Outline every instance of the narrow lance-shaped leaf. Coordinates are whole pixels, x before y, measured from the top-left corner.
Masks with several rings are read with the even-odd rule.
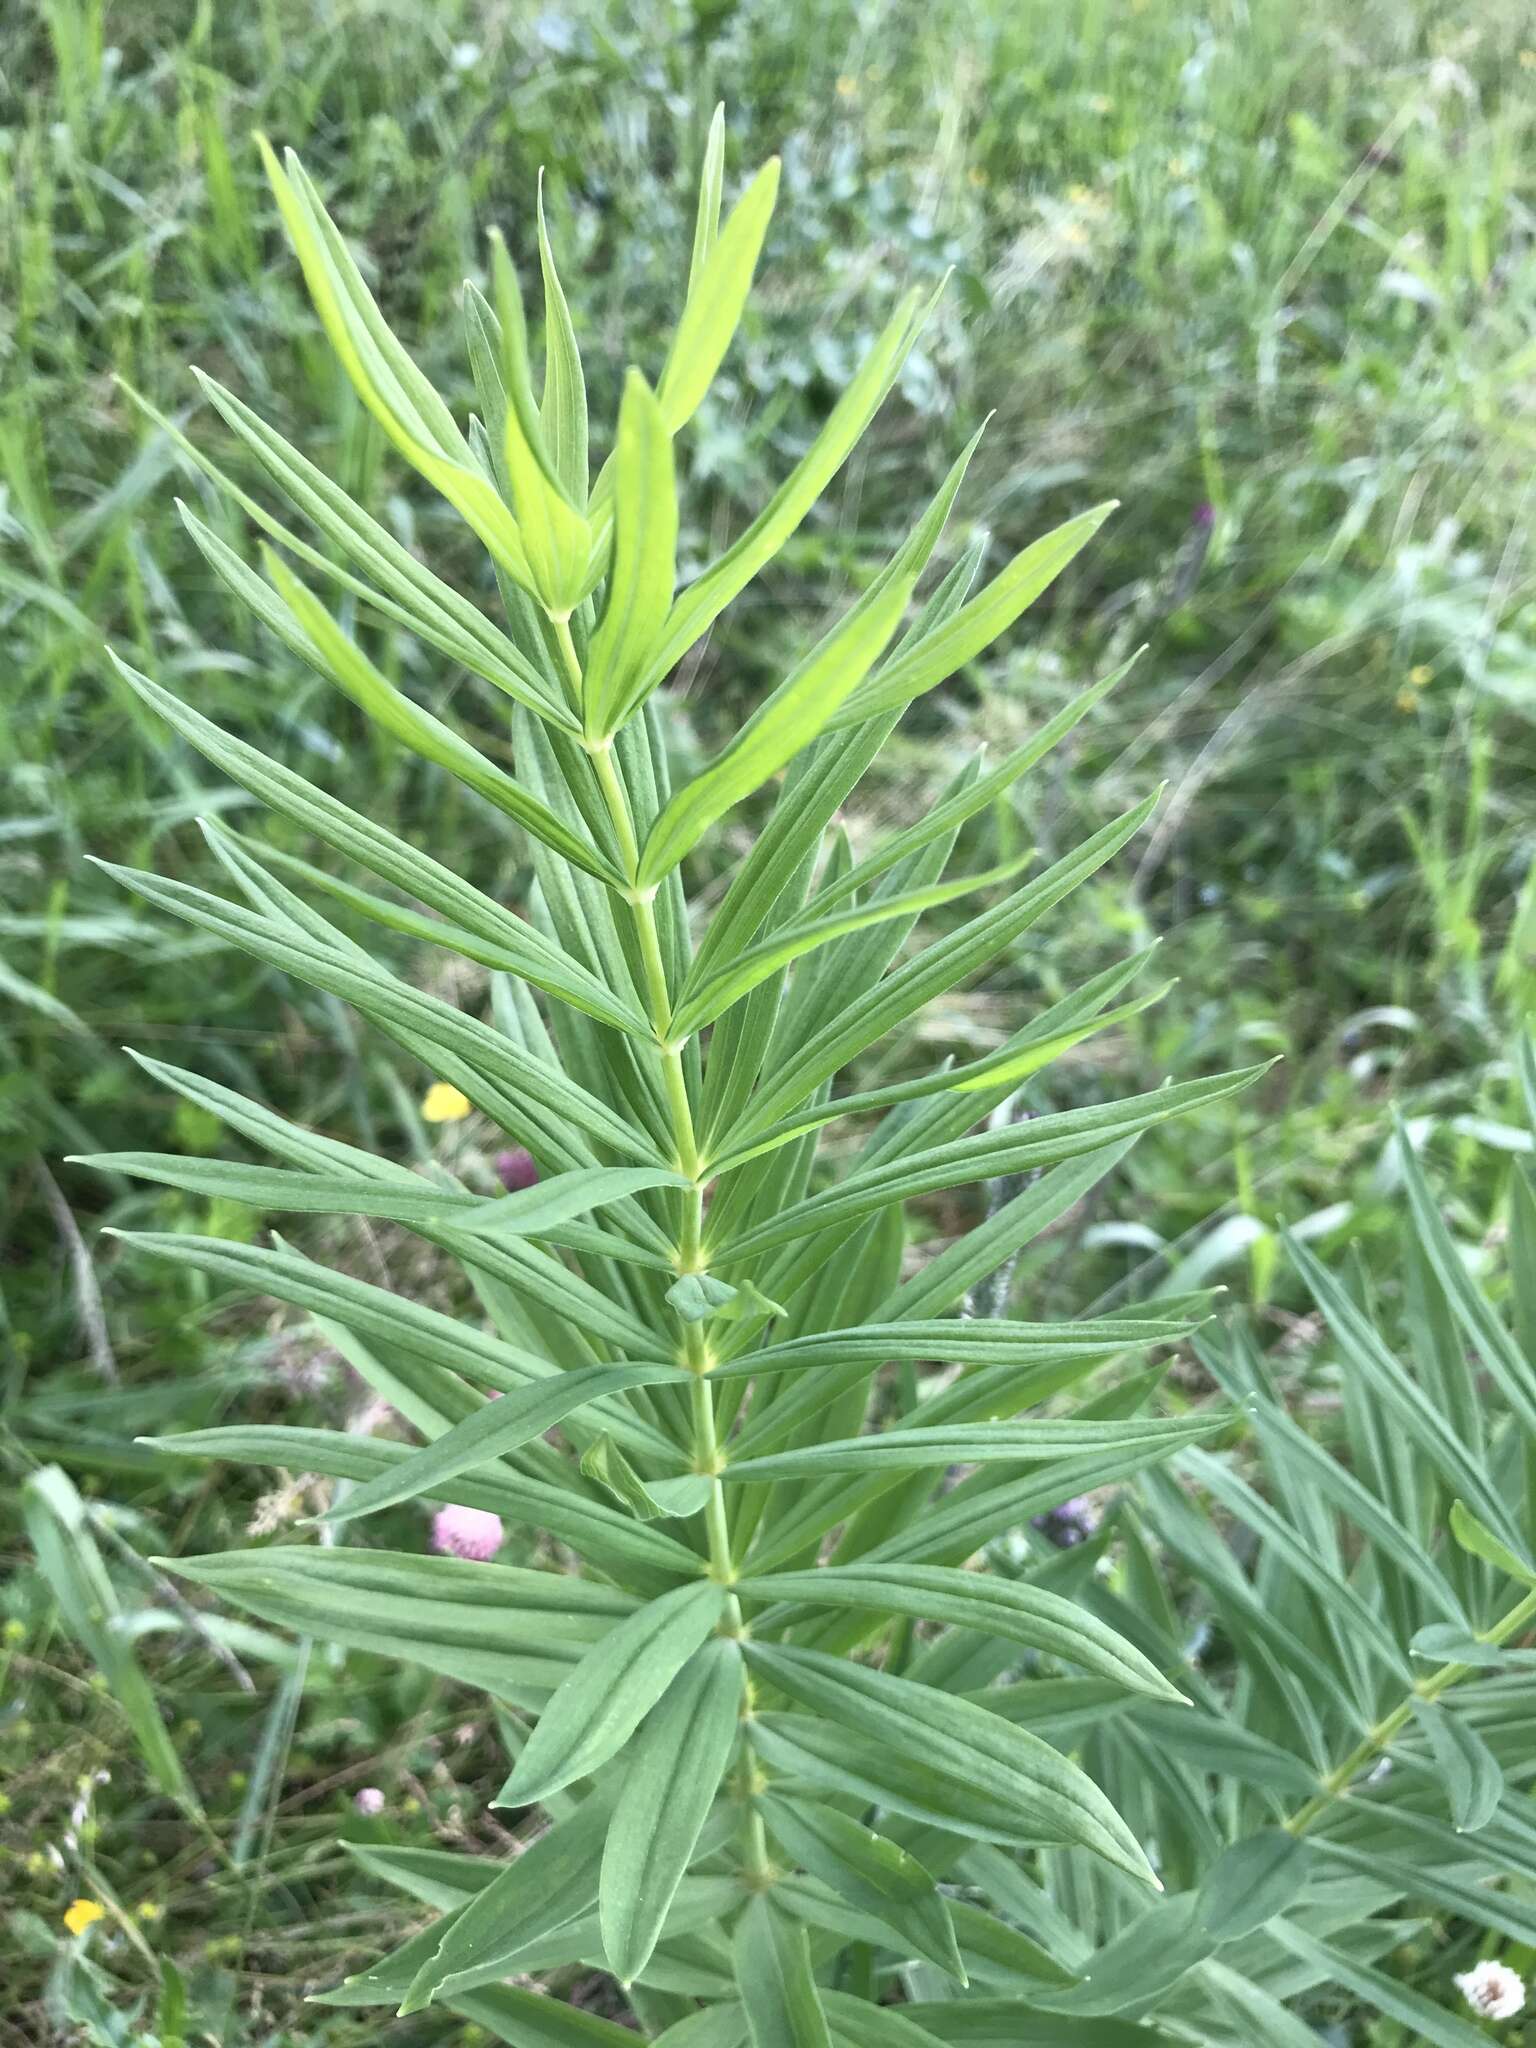
[[[832,2038],[813,1974],[805,1930],[783,1916],[765,1893],[752,1899],[735,1927],[734,1966],[753,2048],[833,2048]]]
[[[849,1607],[940,1622],[1041,1649],[1133,1690],[1161,1699],[1182,1699],[1178,1690],[1141,1651],[1083,1607],[1050,1591],[985,1573],[912,1565],[855,1563],[795,1573],[748,1575],[740,1589],[749,1598],[790,1602],[807,1607]]]
[[[626,1984],[641,1974],[654,1949],[676,1890],[695,1853],[699,1836],[736,1743],[743,1690],[740,1655],[734,1643],[720,1638],[695,1653],[648,1716],[631,1750],[604,1850],[599,1900],[604,1952],[611,1969]]]
[[[274,554],[265,553],[266,569],[312,650],[318,668],[386,730],[423,757],[447,769],[531,833],[578,866],[612,883],[619,879],[617,869],[604,853],[568,829],[557,816],[451,729],[413,703],[385,679],[312,594],[299,583]]]
[[[724,1588],[702,1581],[662,1595],[613,1631],[564,1683],[539,1722],[495,1804],[520,1807],[544,1799],[599,1767],[626,1742],[647,1712],[657,1702],[694,1651],[714,1632],[723,1609]]]
[[[740,321],[777,194],[781,166],[776,156],[763,165],[719,231],[690,284],[684,310],[658,387],[657,400],[669,434],[676,434],[695,412],[714,377]]]
[[[291,151],[282,167],[263,137],[257,136],[269,180],[325,331],[359,397],[406,459],[454,505],[504,571],[523,587],[531,587],[530,569],[514,519],[489,480],[470,462],[468,449],[446,409],[386,329],[359,273]]]
[[[381,1479],[351,1491],[323,1517],[332,1524],[354,1520],[405,1500],[428,1494],[441,1495],[449,1482],[465,1471],[488,1464],[555,1427],[570,1414],[605,1395],[637,1387],[687,1381],[690,1375],[678,1368],[658,1363],[597,1366],[573,1370],[489,1402]]]
[[[639,372],[629,370],[620,407],[613,475],[613,553],[603,611],[589,648],[583,679],[583,712],[588,735],[597,741],[609,737],[638,703],[638,687],[670,606],[674,589],[678,515],[672,445],[659,406]]]

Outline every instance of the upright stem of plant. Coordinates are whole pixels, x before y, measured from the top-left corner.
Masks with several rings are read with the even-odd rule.
[[[693,1182],[682,1194],[676,1260],[679,1274],[702,1273],[708,1264],[703,1250],[703,1168],[683,1061],[685,1043],[671,1038],[671,1003],[654,906],[656,890],[639,886],[640,852],[626,790],[614,762],[611,740],[588,742],[587,749],[612,823],[630,887],[626,893],[643,967],[647,1013],[653,1029],[669,1110],[677,1169]],[[714,1400],[708,1377],[714,1364],[700,1322],[684,1324],[684,1362],[695,1377],[690,1390],[694,1467],[712,1481],[705,1512],[711,1574],[728,1589],[738,1580],[720,1471],[722,1465]],[[738,1755],[744,1818],[743,1849],[747,1869],[755,1880],[766,1881],[770,1869],[763,1823],[752,1795],[756,1767],[743,1735]],[[567,620],[554,621],[575,700],[580,703],[582,673]],[[744,1627],[740,1604],[733,1591],[727,1602],[727,1628],[738,1636]],[[743,1713],[751,1707],[750,1682],[743,1667]]]
[[[1409,1722],[1415,1700],[1433,1701],[1450,1688],[1474,1673],[1479,1667],[1465,1663],[1447,1663],[1414,1686],[1409,1696],[1368,1730],[1354,1750],[1321,1780],[1320,1790],[1281,1824],[1296,1837],[1303,1836],[1332,1803],[1344,1796],[1360,1770],[1376,1759]],[[1487,1631],[1481,1632],[1476,1639],[1495,1648],[1536,1619],[1536,1591],[1532,1591]]]

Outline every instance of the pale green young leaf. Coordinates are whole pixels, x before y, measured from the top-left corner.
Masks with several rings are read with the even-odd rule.
[[[537,236],[545,305],[545,373],[540,415],[546,446],[570,503],[579,510],[585,503],[588,489],[588,425],[585,381],[569,306],[560,283],[547,230],[541,174],[536,199]]]
[[[257,137],[268,177],[321,323],[354,389],[402,455],[455,507],[503,570],[518,584],[531,588],[530,568],[515,521],[489,479],[473,466],[468,448],[450,415],[383,325],[365,285],[291,151],[284,169],[262,137]]]
[[[987,587],[905,655],[892,660],[844,705],[839,723],[849,724],[907,702],[948,678],[999,638],[1085,546],[1116,507],[1116,501],[1109,501],[1064,523],[1018,554]]]
[[[749,718],[738,734],[702,773],[676,793],[649,832],[642,850],[638,878],[642,886],[655,886],[684,858],[711,825],[782,767],[826,726],[836,706],[869,668],[896,629],[911,588],[903,582],[888,587],[874,604],[856,606],[839,628]]]
[[[725,143],[725,108],[723,102],[716,106],[709,127],[701,166],[693,243],[690,262],[688,291],[693,292],[718,236],[722,203]]]
[[[657,400],[669,434],[675,435],[691,418],[709,388],[739,325],[778,191],[780,164],[775,156],[762,166],[719,230],[690,281],[686,302],[658,385]]]
[[[604,1952],[610,1968],[626,1985],[642,1973],[658,1941],[677,1888],[696,1852],[699,1837],[736,1743],[742,1699],[742,1664],[735,1644],[723,1638],[707,1644],[685,1665],[647,1717],[626,1759],[624,1778],[605,1844],[600,1883],[599,1908]]]
[[[582,1476],[599,1485],[642,1521],[696,1513],[704,1506],[712,1490],[712,1480],[704,1474],[690,1473],[663,1479],[644,1480],[606,1432],[595,1439],[582,1453],[579,1466]]]
[[[614,1630],[570,1676],[538,1724],[495,1804],[521,1807],[544,1799],[597,1768],[624,1745],[688,1660],[714,1631],[723,1610],[724,1588],[701,1581],[661,1596]]]
[[[124,381],[118,380],[134,404],[262,530],[296,558],[356,596],[372,610],[400,625],[539,715],[575,731],[575,719],[537,668],[469,599],[434,575],[416,556],[238,398],[200,370],[193,369],[201,391],[290,502],[340,552],[364,573],[355,576],[332,556],[306,542],[245,491],[169,419]]]
[[[659,682],[794,533],[839,468],[890,391],[932,305],[922,308],[920,294],[914,290],[901,301],[805,456],[768,503],[733,545],[678,596],[648,668],[647,684]]]
[[[906,918],[1012,879],[1035,858],[1032,850],[988,870],[901,892],[829,916],[805,917],[775,931],[772,937],[746,950],[730,965],[702,982],[694,974],[682,992],[669,1028],[676,1034],[694,1034],[772,975],[820,947],[848,935],[895,918]]]
[[[598,741],[609,738],[637,705],[649,657],[665,623],[675,587],[678,511],[672,447],[658,404],[639,372],[632,369],[626,377],[619,416],[613,472],[613,553],[602,613],[590,644],[583,677],[583,715],[588,736]]]
[[[313,663],[377,723],[421,757],[442,766],[540,840],[585,870],[615,885],[621,878],[608,856],[565,826],[551,811],[449,727],[413,703],[379,672],[358,646],[343,633],[322,604],[268,551],[264,558],[268,574],[294,618]]]
[[[1462,1549],[1483,1559],[1497,1570],[1527,1586],[1536,1587],[1536,1571],[1489,1530],[1460,1500],[1452,1503],[1450,1514],[1451,1531]]]

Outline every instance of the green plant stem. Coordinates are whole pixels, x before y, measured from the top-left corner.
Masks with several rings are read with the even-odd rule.
[[[694,1183],[683,1192],[675,1261],[680,1275],[708,1270],[702,1235],[704,1170],[683,1063],[684,1044],[671,1039],[672,1007],[654,906],[656,890],[638,886],[640,851],[627,795],[609,742],[592,742],[588,751],[616,836],[629,887],[625,893],[643,963],[647,1012],[653,1029],[667,1097],[677,1169]],[[711,1485],[704,1512],[711,1576],[730,1589],[738,1576],[720,1472],[722,1464],[714,1396],[708,1377],[714,1365],[700,1322],[684,1324],[684,1362],[696,1377],[690,1389],[694,1468],[710,1477]],[[755,1800],[756,1766],[745,1738],[745,1718],[752,1706],[751,1683],[743,1667],[743,1732],[737,1755],[743,1810],[743,1859],[751,1881],[758,1886],[771,1881],[771,1867],[763,1822]],[[554,621],[578,707],[583,675],[566,620]],[[739,1637],[745,1630],[740,1602],[732,1590],[726,1608],[726,1632]]]
[[[1368,1730],[1354,1750],[1321,1780],[1320,1789],[1281,1824],[1294,1836],[1301,1837],[1333,1802],[1343,1797],[1360,1770],[1385,1750],[1410,1719],[1415,1701],[1431,1701],[1478,1670],[1478,1666],[1457,1662],[1444,1665],[1414,1686],[1409,1696]],[[1536,1618],[1536,1591],[1532,1591],[1487,1631],[1480,1633],[1477,1640],[1496,1648]]]

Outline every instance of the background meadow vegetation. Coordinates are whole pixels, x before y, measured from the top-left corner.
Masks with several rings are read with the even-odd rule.
[[[72,1618],[8,1514],[0,1753],[10,2040],[172,2041],[438,2044],[474,2032],[438,2012],[398,2022],[302,2007],[302,1993],[409,1921],[334,1839],[496,1844],[497,1730],[427,1674],[382,1667],[363,1687],[252,1632],[190,1624],[146,1555],[219,1549],[298,1513],[133,1443],[242,1412],[344,1418],[358,1388],[313,1331],[224,1301],[186,1268],[118,1263],[103,1223],[257,1238],[264,1216],[70,1168],[64,1155],[127,1148],[219,1152],[225,1133],[127,1059],[125,1041],[380,1152],[464,1161],[489,1142],[473,1123],[422,1120],[426,1083],[329,1000],[131,905],[86,854],[206,882],[217,871],[196,820],[216,815],[291,853],[313,850],[212,773],[114,678],[104,646],[508,899],[520,872],[502,829],[459,787],[389,744],[227,601],[178,520],[177,495],[233,541],[225,508],[125,385],[243,479],[249,472],[186,372],[195,363],[232,386],[391,529],[477,592],[484,576],[445,509],[405,476],[338,372],[280,241],[249,131],[294,144],[369,269],[382,309],[462,416],[470,397],[456,304],[494,222],[526,263],[539,167],[599,418],[615,412],[626,337],[653,335],[652,375],[687,261],[698,160],[714,101],[729,104],[728,180],[780,149],[785,183],[748,324],[684,445],[682,572],[716,552],[795,460],[903,289],[953,272],[945,302],[871,434],[748,606],[735,606],[675,681],[670,739],[683,764],[733,729],[813,625],[875,572],[983,414],[993,411],[961,508],[1001,560],[1054,522],[1109,495],[1123,508],[999,654],[919,704],[846,824],[859,843],[914,815],[982,740],[999,752],[1144,642],[1137,667],[1011,806],[968,827],[977,869],[1035,842],[1049,856],[1166,778],[1154,826],[982,989],[926,1014],[918,1055],[973,1054],[1006,1037],[1018,998],[1055,994],[1155,936],[1175,986],[1162,1003],[1050,1071],[1040,1098],[1059,1108],[1284,1053],[1258,1089],[1145,1140],[1106,1192],[1015,1277],[1032,1316],[1224,1282],[1286,1373],[1306,1383],[1318,1330],[1277,1228],[1394,1297],[1399,1186],[1386,1109],[1402,1108],[1465,1257],[1497,1286],[1510,1161],[1531,1147],[1509,1053],[1536,979],[1536,618],[1529,539],[1536,360],[1536,21],[1497,3],[975,0],[571,4],[18,0],[0,25],[0,1449],[8,1482],[59,1462],[79,1489],[78,1536],[158,1693],[199,1820],[154,1797],[114,1649]],[[443,1278],[407,1234],[314,1222],[300,1241],[443,1306]],[[383,636],[380,666],[505,759],[501,724],[477,687]],[[78,1894],[104,1900],[123,1937],[110,1970],[61,1931]],[[1319,2012],[1337,2042],[1407,2043],[1406,2028]],[[400,941],[403,972],[441,971]]]

